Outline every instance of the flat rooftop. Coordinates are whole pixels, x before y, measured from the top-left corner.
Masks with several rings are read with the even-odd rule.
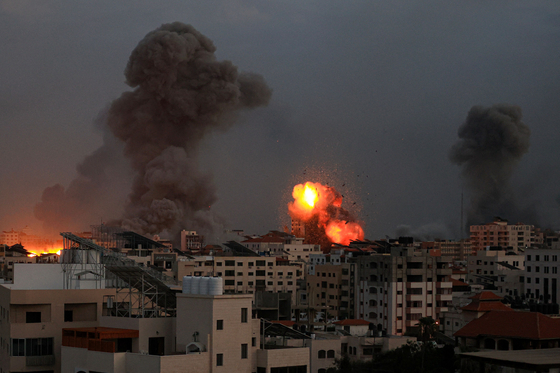
[[[464,353],[459,354],[463,358],[470,358],[477,361],[492,364],[510,367],[515,367],[537,371],[547,371],[552,368],[560,368],[560,348],[550,348],[548,349],[514,350],[504,351],[487,351]]]

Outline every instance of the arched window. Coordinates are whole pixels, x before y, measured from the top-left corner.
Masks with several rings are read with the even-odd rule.
[[[373,306],[371,307],[377,306],[377,301],[375,300],[370,300],[369,302],[369,306]]]
[[[328,350],[327,353],[327,358],[335,358],[335,351],[333,350]]]
[[[370,281],[375,282],[379,281],[378,280],[377,276],[375,275],[370,275]]]
[[[377,313],[375,312],[370,312],[369,317],[371,319],[376,319],[377,317]]]
[[[319,373],[326,373],[327,372],[326,369],[322,368],[323,369],[319,369],[318,372]]]
[[[371,295],[372,294],[377,294],[377,288],[373,287],[370,287],[369,291]]]
[[[371,263],[370,264],[370,268],[374,269],[377,268],[377,263],[373,262]]]
[[[320,359],[324,359],[326,356],[326,351],[324,350],[319,350],[318,353],[318,358]]]
[[[497,350],[505,350],[505,351],[509,350],[509,341],[504,339],[499,339],[497,345]]]

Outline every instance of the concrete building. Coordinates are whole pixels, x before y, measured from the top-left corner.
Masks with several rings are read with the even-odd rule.
[[[395,247],[391,249],[391,254],[373,254],[369,256],[361,256],[356,259],[358,270],[358,278],[356,294],[356,316],[373,323],[384,333],[392,335],[403,335],[418,323],[419,318],[430,317],[437,320],[443,312],[447,311],[452,301],[452,283],[450,279],[452,272],[448,265],[450,258],[430,256],[429,252],[412,248]]]
[[[182,230],[180,233],[181,241],[181,245],[180,250],[182,251],[195,252],[199,251],[203,246],[204,237],[200,235],[195,231]]]
[[[510,225],[507,221],[498,218],[493,222],[481,225],[472,225],[470,228],[470,237],[473,253],[483,249],[488,246],[499,246],[505,248],[510,247],[515,251],[529,247],[542,244],[543,242],[543,234],[535,226],[519,223]]]
[[[560,289],[558,286],[558,268],[560,253],[560,249],[540,249],[532,248],[525,251],[525,293],[528,298],[533,299],[541,303],[560,303]]]
[[[167,373],[184,372],[186,368],[200,373],[211,372],[245,373],[256,372],[271,373],[285,370],[297,373],[309,373],[309,349],[305,347],[277,348],[270,349],[261,343],[260,320],[251,318],[251,308],[252,296],[243,294],[219,295],[199,294],[177,294],[177,318],[169,325],[170,336],[157,344],[157,331],[155,337],[149,337],[149,333],[144,333],[131,324],[135,321],[121,318],[101,318],[100,323],[102,331],[113,338],[105,338],[104,343],[83,340],[88,336],[68,338],[67,343],[62,348],[63,363],[61,372],[65,373],[101,371],[116,373],[135,372],[163,372]],[[143,352],[141,346],[154,345],[164,346],[157,354],[156,350]],[[118,347],[127,343],[120,339],[130,339],[128,352]],[[67,335],[73,332],[76,336],[81,330],[66,330]],[[120,327],[108,327],[104,325],[119,323]]]
[[[311,308],[325,310],[328,318],[342,319],[347,318],[355,318],[355,286],[357,275],[356,264],[352,263],[341,263],[337,265],[330,264],[314,265],[314,274],[308,274],[307,279],[307,293],[308,303]]]
[[[195,257],[191,260],[185,259],[176,262],[177,268],[177,279],[186,276],[219,276],[224,278],[224,293],[232,293],[253,294],[258,291],[275,292],[280,292],[292,294],[292,303],[297,304],[298,280],[304,280],[304,262],[296,262],[274,257],[246,256],[207,256],[203,257]]]
[[[428,250],[432,249],[440,251],[442,256],[449,257],[453,259],[454,261],[465,260],[468,255],[471,255],[472,251],[470,240],[451,241],[449,240],[440,240],[436,241],[422,242],[419,246],[424,250]]]
[[[115,296],[115,289],[90,289],[70,290],[62,289],[62,279],[59,272],[58,288],[55,281],[42,278],[45,272],[36,271],[35,268],[47,268],[49,264],[34,264],[16,267],[16,274],[19,274],[28,281],[18,281],[17,276],[12,284],[0,284],[0,352],[0,372],[30,372],[35,371],[60,372],[62,359],[61,355],[62,335],[61,329],[71,327],[94,327],[98,325],[105,304],[104,300],[109,296]]]
[[[493,291],[501,297],[508,295],[514,296],[524,294],[524,284],[525,254],[517,254],[511,250],[507,251],[500,248],[489,247],[482,250],[477,251],[475,255],[468,256],[467,273],[467,282],[471,285],[480,284]]]

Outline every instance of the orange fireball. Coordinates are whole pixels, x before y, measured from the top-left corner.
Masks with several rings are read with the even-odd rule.
[[[347,245],[354,240],[361,240],[364,236],[363,228],[353,217],[351,213],[341,207],[342,203],[342,195],[335,188],[323,185],[319,183],[307,182],[304,184],[299,184],[294,187],[292,195],[295,200],[287,205],[292,219],[298,220],[307,224],[317,225],[323,236],[326,236],[331,243],[336,243]]]

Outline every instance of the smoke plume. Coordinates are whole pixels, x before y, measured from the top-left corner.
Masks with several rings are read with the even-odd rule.
[[[460,127],[458,131],[459,140],[451,149],[449,154],[451,162],[462,167],[462,174],[466,188],[470,196],[470,206],[467,210],[467,225],[479,224],[491,221],[496,215],[514,221],[522,221],[526,219],[534,222],[535,214],[531,209],[520,206],[516,199],[510,183],[511,177],[519,161],[529,148],[530,129],[522,122],[522,112],[520,107],[506,104],[501,104],[490,107],[473,106],[469,112],[466,121]]]
[[[260,74],[240,73],[230,61],[217,61],[214,53],[216,49],[212,41],[189,25],[176,22],[161,27],[147,34],[132,52],[125,70],[126,83],[134,89],[123,94],[111,104],[106,117],[106,129],[110,138],[117,138],[121,149],[118,154],[126,158],[134,174],[131,188],[121,220],[122,226],[142,234],[153,234],[165,231],[173,233],[182,228],[210,229],[215,218],[208,210],[217,199],[211,176],[199,171],[197,157],[200,140],[212,130],[229,128],[235,121],[237,112],[242,109],[259,107],[267,104],[271,96],[271,91]],[[66,191],[59,185],[46,189],[41,202],[35,207],[36,215],[47,227],[65,211],[67,206],[82,200],[89,200],[100,193],[89,194],[91,187],[80,187],[75,179]],[[110,157],[89,156],[90,161],[100,170],[110,167]],[[88,175],[86,184],[97,186],[99,175]],[[107,141],[102,148],[115,149]]]

